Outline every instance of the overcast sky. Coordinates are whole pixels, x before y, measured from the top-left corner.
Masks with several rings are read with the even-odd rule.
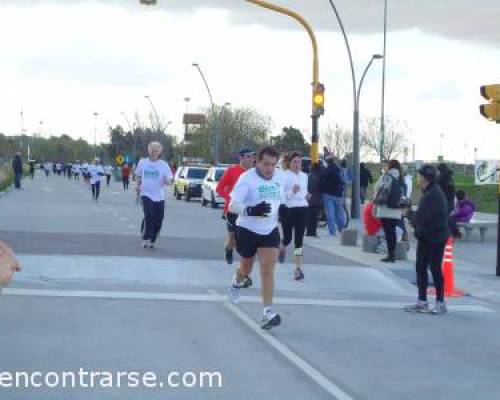
[[[98,127],[100,140],[106,140],[106,124],[125,124],[121,110],[132,118],[135,111],[145,116],[151,111],[143,95],[150,95],[164,121],[173,121],[171,132],[180,136],[182,114],[185,110],[184,97],[191,97],[190,110],[195,111],[208,106],[208,98],[201,79],[191,64],[194,60],[202,66],[217,103],[231,102],[233,106],[250,106],[271,117],[276,133],[285,125],[294,125],[310,136],[310,117],[311,51],[307,36],[294,21],[241,0],[158,0],[159,6],[154,8],[139,6],[139,0],[0,0],[0,7],[0,111],[0,132],[17,135],[20,130],[20,110],[24,110],[25,127],[29,133],[39,130],[39,121],[43,120],[43,135],[65,133],[93,141],[93,111],[99,112]],[[500,12],[497,0],[389,0],[389,21],[386,112],[389,118],[406,121],[413,131],[409,142],[416,145],[417,159],[436,158],[442,133],[445,158],[472,161],[477,146],[479,159],[497,159],[500,142],[500,128],[482,119],[478,112],[480,84],[500,82],[500,26],[496,17]],[[327,0],[276,0],[277,4],[293,7],[305,16],[318,31],[321,81],[326,84],[326,114],[319,124],[337,123],[350,128],[352,111],[351,77],[344,43]],[[383,0],[336,0],[337,5],[345,21],[353,49],[358,77],[373,54],[382,52]],[[381,104],[381,65],[378,61],[369,73],[362,92],[361,111],[363,117],[379,116]]]

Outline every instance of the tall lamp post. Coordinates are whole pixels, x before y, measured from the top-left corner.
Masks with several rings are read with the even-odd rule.
[[[157,123],[158,129],[161,132],[163,130],[161,124],[159,117],[159,116],[155,107],[150,96],[148,95],[144,95],[145,99],[147,99],[151,106],[153,110]]]
[[[383,54],[382,79],[382,88],[381,111],[381,120],[380,143],[380,163],[382,164],[384,161],[385,135],[385,97],[386,75],[386,69],[387,33],[388,0],[384,0],[384,22],[383,45]]]
[[[209,86],[204,74],[199,64],[197,63],[192,63],[192,66],[197,69],[203,81],[207,91],[209,97],[212,114],[214,118],[216,118],[215,113],[215,106],[213,101],[213,97]],[[219,135],[217,127],[217,121],[214,121],[213,128],[213,138],[214,146],[213,150],[214,156],[214,161],[215,165],[219,165]]]
[[[352,53],[348,37],[342,20],[335,4],[332,0],[328,0],[334,12],[342,33],[346,47],[350,64],[352,80],[353,106],[354,104],[353,121],[353,177],[352,190],[351,213],[351,218],[356,219],[360,219],[360,210],[361,206],[360,201],[360,143],[359,120],[359,109],[361,89],[366,75],[374,60],[379,59],[383,59],[383,56],[378,54],[373,55],[372,58],[365,69],[358,87]]]
[[[136,163],[137,153],[137,140],[134,128],[126,114],[122,110],[121,114],[124,118],[127,123],[129,129],[131,133],[133,141],[132,156],[132,163],[134,164]]]

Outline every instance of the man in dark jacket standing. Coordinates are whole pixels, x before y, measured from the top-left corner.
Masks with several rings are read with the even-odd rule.
[[[15,177],[15,188],[17,189],[21,189],[21,179],[23,171],[23,163],[21,157],[21,153],[17,152],[12,162],[12,166]]]
[[[306,236],[317,237],[317,226],[319,217],[323,203],[323,198],[322,194],[320,190],[320,182],[322,174],[324,170],[320,163],[313,165],[310,172],[308,176],[308,191],[310,195],[308,201],[309,205],[308,210],[308,220]]]
[[[327,159],[326,159],[328,166],[321,176],[320,181],[320,190],[323,195],[324,206],[327,216],[328,229],[331,236],[336,236],[336,231],[342,232],[345,227],[345,218],[343,206],[344,204],[343,196],[345,184],[341,169],[336,164],[333,155],[328,155]]]
[[[436,181],[437,177],[436,169],[430,165],[423,165],[418,171],[420,178],[423,193],[416,212],[409,211],[409,216],[415,229],[415,236],[418,241],[416,266],[417,280],[419,296],[416,304],[405,307],[407,312],[432,313],[440,316],[448,311],[444,299],[444,280],[442,270],[442,264],[445,246],[450,234],[448,222],[448,206],[446,197]],[[427,268],[430,267],[436,291],[436,306],[431,310],[427,301],[428,277]]]
[[[373,179],[371,173],[366,167],[364,162],[360,162],[360,192],[361,204],[364,204],[365,202],[367,191],[369,184],[373,183]]]

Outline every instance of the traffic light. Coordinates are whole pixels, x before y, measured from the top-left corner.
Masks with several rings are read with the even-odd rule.
[[[491,121],[495,121],[496,123],[500,123],[500,84],[494,84],[490,85],[481,86],[481,94],[485,99],[489,101],[489,104],[480,105],[480,113],[486,118]]]
[[[140,4],[149,5],[155,5],[157,4],[157,0],[140,0]]]
[[[325,110],[324,109],[324,105],[325,99],[324,95],[325,89],[324,85],[320,83],[316,83],[314,86],[313,91],[313,116],[318,117],[322,115],[324,115]]]

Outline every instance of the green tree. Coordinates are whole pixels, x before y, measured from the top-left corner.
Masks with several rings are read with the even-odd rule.
[[[281,135],[272,137],[271,139],[271,143],[283,152],[297,151],[304,155],[308,155],[310,151],[310,145],[306,141],[301,131],[291,126],[283,128]]]

